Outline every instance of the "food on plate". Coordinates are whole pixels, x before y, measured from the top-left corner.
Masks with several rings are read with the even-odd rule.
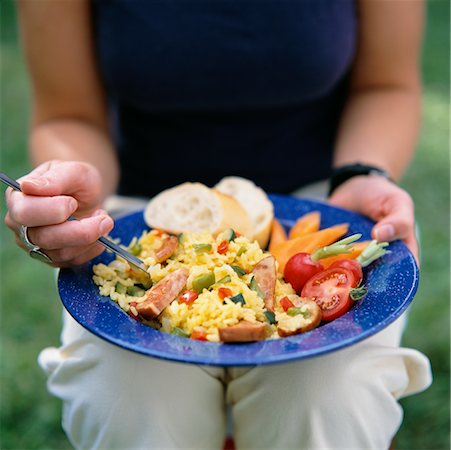
[[[167,242],[174,242],[174,236],[156,229],[143,233],[139,239],[134,238],[127,248],[133,249],[149,268],[150,279],[145,280],[146,275],[133,271],[127,262],[119,258],[107,265],[99,263],[93,267],[94,281],[99,287],[101,295],[108,296],[133,318],[162,331],[195,339],[216,342],[247,342],[299,333],[319,325],[321,310],[315,303],[298,296],[289,283],[284,282],[281,273],[277,274],[276,262],[273,256],[262,250],[257,242],[238,235],[234,230],[227,229],[215,236],[210,233],[183,232],[177,238],[177,246],[170,256],[162,262],[158,262],[157,255]],[[291,310],[285,310],[279,301],[288,297],[295,307]]]
[[[364,297],[367,292],[365,286],[359,286],[353,272],[344,268],[338,267],[327,269],[316,274],[306,282],[302,290],[302,295],[312,299],[322,309],[322,321],[330,321],[339,317],[349,310],[355,301],[359,300]]]
[[[290,230],[289,235],[289,239],[292,239],[303,236],[307,234],[315,232],[320,229],[320,213],[317,211],[313,211],[300,217],[293,226]]]
[[[215,189],[236,199],[248,214],[251,220],[253,229],[253,239],[257,240],[262,249],[266,247],[268,242],[271,230],[272,222],[274,215],[274,208],[272,203],[264,191],[250,180],[240,177],[234,176],[230,176],[222,179],[215,187]]]
[[[279,264],[279,270],[283,273],[286,264],[291,257],[296,254],[302,252],[310,253],[320,248],[331,244],[347,233],[350,224],[339,224],[297,237],[278,244],[272,251]]]
[[[268,248],[271,253],[273,253],[274,248],[279,244],[288,240],[288,237],[283,226],[280,222],[280,221],[275,218],[273,218],[271,229],[269,246]]]
[[[295,291],[300,294],[306,282],[316,274],[324,270],[322,259],[335,255],[340,255],[351,251],[353,243],[361,237],[361,234],[356,234],[340,240],[332,244],[318,249],[311,253],[303,252],[297,253],[289,259],[284,268],[284,277],[286,281],[290,282]],[[343,264],[353,265],[354,261]],[[340,264],[340,261],[335,262]]]
[[[164,191],[154,197],[148,204],[144,213],[144,218],[147,225],[152,228],[163,230],[169,233],[176,235],[184,231],[203,232],[208,232],[215,234],[225,229],[230,228],[251,239],[254,237],[253,225],[248,214],[236,199],[217,190],[211,189],[200,183],[191,183],[187,182]]]
[[[283,226],[273,215],[272,205],[265,193],[250,181],[237,177],[229,177],[222,180],[214,190],[199,183],[185,183],[163,192],[150,201],[144,213],[146,223],[153,228],[130,242],[128,249],[148,266],[148,275],[134,270],[125,260],[118,258],[109,264],[95,264],[93,280],[99,287],[100,295],[108,296],[133,318],[161,331],[198,340],[216,342],[251,342],[290,336],[311,330],[323,322],[334,320],[349,310],[356,300],[362,299],[367,291],[363,283],[363,268],[387,252],[387,243],[359,242],[361,233],[341,238],[348,232],[349,224],[340,224],[320,229],[321,216],[318,211],[309,212],[298,219],[287,235]],[[270,239],[269,252],[264,249]]]

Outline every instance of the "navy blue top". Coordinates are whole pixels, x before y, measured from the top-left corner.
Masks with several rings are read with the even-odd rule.
[[[163,189],[185,181],[201,181],[210,186],[226,175],[239,175],[251,179],[268,191],[287,193],[305,184],[328,176],[337,125],[347,93],[347,83],[356,43],[356,14],[354,0],[96,0],[93,4],[96,45],[101,71],[110,102],[115,143],[118,149],[122,170],[119,192],[125,195],[153,195]]]

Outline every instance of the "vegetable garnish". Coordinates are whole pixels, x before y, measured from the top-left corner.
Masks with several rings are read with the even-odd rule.
[[[352,243],[359,239],[363,235],[359,234],[356,234],[340,240],[332,244],[318,249],[312,253],[301,252],[296,254],[289,259],[284,270],[284,279],[289,282],[298,294],[300,294],[307,280],[316,274],[324,270],[324,266],[318,261],[324,258],[336,255],[350,252],[352,248]]]
[[[390,244],[387,242],[377,242],[376,240],[372,240],[369,244],[361,253],[357,258],[357,261],[361,264],[362,268],[367,266],[377,259],[384,255],[390,252],[384,248]]]

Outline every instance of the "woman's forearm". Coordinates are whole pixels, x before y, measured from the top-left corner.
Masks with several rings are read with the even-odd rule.
[[[32,163],[36,166],[46,161],[55,159],[60,160],[70,160],[83,161],[91,164],[97,168],[103,180],[103,198],[115,192],[119,176],[119,167],[116,154],[109,137],[105,131],[98,127],[87,122],[73,119],[59,119],[33,124],[30,137],[30,150]]]
[[[363,89],[351,94],[340,125],[333,162],[334,166],[358,162],[378,166],[386,169],[392,178],[400,179],[414,152],[419,128],[421,112],[420,99],[420,90],[419,82],[417,86],[413,85],[402,87],[382,87]]]

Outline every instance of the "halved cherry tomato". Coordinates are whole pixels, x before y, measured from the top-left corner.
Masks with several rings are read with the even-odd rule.
[[[218,245],[217,251],[219,254],[223,254],[227,253],[229,245],[229,242],[225,240]]]
[[[284,273],[284,279],[291,284],[296,293],[300,294],[307,280],[316,274],[324,270],[324,268],[320,262],[313,261],[309,253],[302,252],[294,255],[289,259],[285,266]]]
[[[350,290],[356,286],[355,278],[353,272],[347,269],[338,267],[339,268],[330,268],[313,276],[305,285],[302,291],[302,297],[310,297],[322,308],[322,321],[331,321],[342,315],[350,309],[354,302],[350,296]]]
[[[218,294],[221,299],[223,300],[224,298],[231,297],[232,295],[232,291],[228,288],[219,288],[218,290]]]
[[[199,328],[195,328],[192,333],[190,337],[193,339],[203,341],[207,341],[207,334],[205,330]]]
[[[363,277],[362,267],[361,266],[359,262],[353,259],[342,259],[333,263],[330,267],[330,268],[334,268],[341,267],[349,270],[354,273],[355,281],[356,285],[357,285],[362,281]]]
[[[198,294],[196,291],[192,290],[187,290],[185,293],[180,296],[178,300],[180,304],[181,303],[185,303],[189,305],[190,305],[198,298]]]
[[[288,297],[284,296],[279,302],[281,306],[284,310],[285,312],[290,308],[294,307],[295,305],[290,301]]]

